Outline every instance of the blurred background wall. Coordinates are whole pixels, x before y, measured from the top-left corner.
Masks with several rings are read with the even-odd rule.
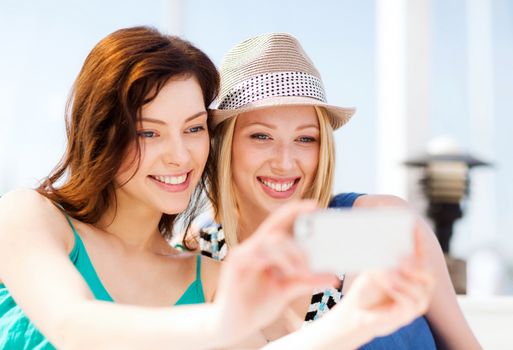
[[[351,122],[336,133],[337,151],[336,192],[392,193],[406,198],[421,211],[426,206],[418,185],[419,170],[407,169],[401,162],[423,153],[431,140],[442,136],[452,138],[463,150],[492,163],[493,167],[472,169],[470,195],[464,204],[465,217],[457,222],[451,245],[451,253],[468,261],[468,293],[473,294],[513,294],[513,184],[513,81],[513,0],[282,0],[262,0],[257,2],[226,0],[68,1],[0,0],[0,194],[21,186],[32,187],[52,169],[64,151],[65,143],[63,111],[68,92],[87,54],[100,39],[116,29],[136,25],[152,25],[168,33],[181,35],[201,48],[219,65],[224,53],[236,43],[250,36],[271,31],[289,32],[298,38],[322,74],[329,102],[340,105],[357,107],[357,113]]]

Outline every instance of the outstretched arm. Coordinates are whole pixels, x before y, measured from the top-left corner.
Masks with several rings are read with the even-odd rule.
[[[0,277],[17,303],[41,332],[58,348],[121,348],[128,349],[155,348],[198,349],[227,347],[270,322],[293,298],[316,287],[330,283],[331,279],[309,275],[306,265],[298,251],[291,243],[283,223],[291,222],[301,211],[314,209],[312,204],[295,203],[274,214],[254,237],[235,249],[221,272],[220,285],[216,299],[213,304],[195,305],[164,308],[150,308],[117,304],[95,300],[84,280],[68,258],[74,240],[64,216],[50,201],[32,190],[21,190],[7,195],[0,200]]]
[[[442,349],[482,349],[471,330],[457,302],[456,295],[447,268],[443,254],[437,239],[434,233],[425,221],[419,216],[417,222],[417,227],[426,242],[426,251],[428,263],[433,272],[437,282],[433,293],[433,297],[426,315],[436,339],[438,347]],[[358,198],[354,206],[365,207],[396,206],[409,206],[405,201],[395,196],[383,195],[366,195]]]
[[[169,308],[147,308],[110,303],[95,300],[86,283],[70,261],[69,255],[74,239],[65,218],[59,210],[45,198],[32,190],[19,190],[0,198],[0,277],[17,303],[39,330],[58,348],[99,348],[118,347],[131,348],[156,347],[166,344],[175,344],[183,348],[205,348],[206,343],[203,339],[208,339],[217,345],[220,339],[217,334],[217,310],[211,305]],[[200,331],[203,338],[196,336]]]

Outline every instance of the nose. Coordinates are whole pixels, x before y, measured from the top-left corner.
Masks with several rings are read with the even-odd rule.
[[[185,142],[181,137],[169,137],[168,141],[163,144],[163,158],[165,163],[179,167],[180,167],[189,162],[190,156],[189,151]]]
[[[291,146],[285,143],[281,143],[276,145],[274,149],[273,156],[271,163],[271,168],[278,173],[286,173],[293,169],[295,165],[296,160],[296,156],[294,151]]]

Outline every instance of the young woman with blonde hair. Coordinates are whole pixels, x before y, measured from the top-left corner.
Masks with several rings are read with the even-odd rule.
[[[346,123],[355,112],[354,108],[337,107],[327,103],[322,81],[319,73],[297,40],[289,34],[273,33],[254,37],[239,43],[227,53],[220,68],[221,90],[217,107],[212,111],[213,149],[217,172],[209,172],[215,221],[221,224],[204,228],[200,234],[200,244],[204,254],[220,259],[226,256],[227,250],[250,237],[253,230],[270,214],[286,202],[306,198],[314,199],[320,207],[361,207],[408,206],[404,201],[394,196],[345,193],[333,196],[332,192],[335,152],[333,131]],[[386,348],[395,349],[419,348],[432,350],[437,345],[452,348],[478,349],[479,345],[466,322],[458,305],[441,250],[434,234],[419,216],[416,228],[427,243],[428,261],[437,281],[432,302],[425,316],[417,318],[414,322],[387,337],[376,339],[363,348],[368,349]],[[304,298],[295,302],[289,310],[289,318],[283,318],[269,333],[273,337],[298,328],[302,322],[317,319],[341,299],[343,285],[344,293],[351,288],[351,278],[342,278],[340,284],[315,293],[310,300]]]

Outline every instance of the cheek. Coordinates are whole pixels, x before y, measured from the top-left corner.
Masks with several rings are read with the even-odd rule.
[[[117,173],[115,179],[116,183],[120,185],[126,184],[131,178],[133,178],[138,169],[137,167],[138,165],[137,157],[138,157],[135,147],[131,147],[125,154],[123,157],[123,160]],[[143,166],[144,150],[141,150],[141,160],[139,166],[139,170]]]
[[[232,173],[235,177],[239,179],[243,176],[252,178],[254,174],[262,165],[265,161],[266,156],[264,151],[254,146],[240,143],[234,143],[232,150]]]
[[[307,176],[312,178],[316,176],[315,175],[317,171],[319,160],[319,152],[318,148],[309,151],[304,153],[301,159],[303,166],[304,171]]]
[[[247,169],[246,159],[243,155],[243,153],[240,148],[234,147],[232,150],[231,159],[231,169],[233,178],[236,184],[237,185],[240,181],[244,179],[245,177],[244,173],[248,171],[244,170]]]
[[[208,137],[204,137],[206,138],[201,138],[189,144],[189,149],[191,153],[192,157],[198,165],[204,166],[207,160],[209,153],[209,143],[210,141]]]

